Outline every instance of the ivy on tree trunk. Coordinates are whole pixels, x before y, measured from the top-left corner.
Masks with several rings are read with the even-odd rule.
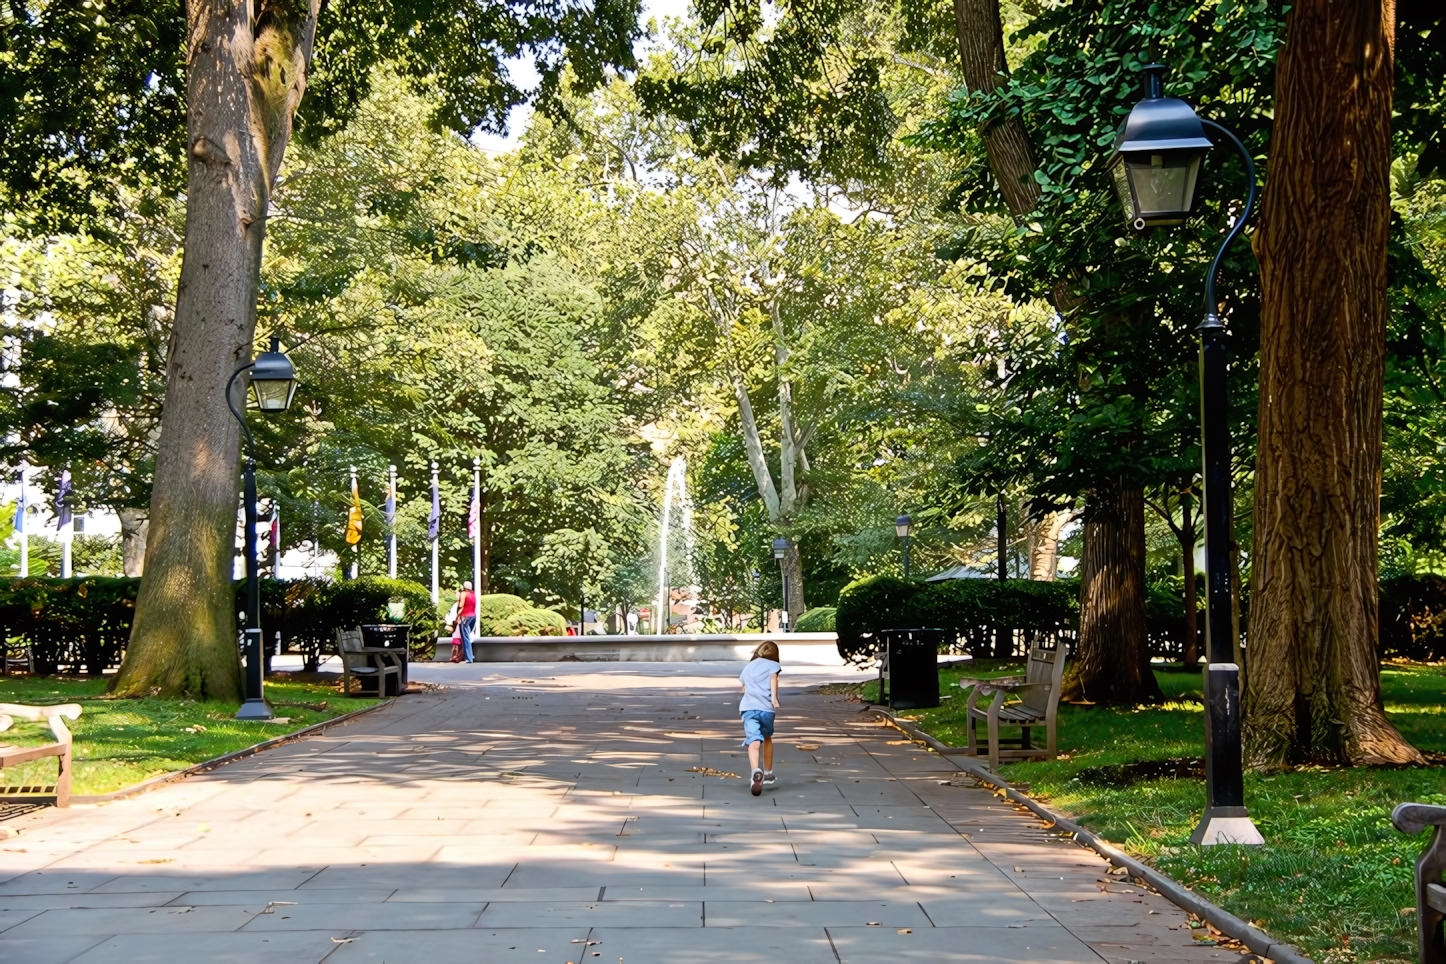
[[[1420,762],[1421,756],[1386,719],[1379,688],[1377,555],[1381,480],[1383,371],[1387,302],[1394,24],[1394,0],[1367,0],[1350,4],[1303,0],[1288,13],[1285,45],[1278,68],[1270,171],[1257,246],[1262,282],[1259,425],[1245,729],[1247,759],[1257,766],[1316,760],[1355,763]]]

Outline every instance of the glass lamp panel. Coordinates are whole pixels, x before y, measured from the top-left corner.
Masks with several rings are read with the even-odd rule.
[[[1127,224],[1132,223],[1139,215],[1136,209],[1125,162],[1122,156],[1116,155],[1109,167],[1109,173],[1118,196]]]
[[[1138,159],[1130,158],[1125,162],[1137,217],[1150,223],[1160,225],[1181,223],[1189,213],[1193,197],[1201,159],[1198,153],[1165,153],[1148,155]]]
[[[293,380],[268,380],[253,380],[251,384],[258,408],[265,412],[277,412],[284,411],[290,406],[297,383]]]
[[[909,524],[896,524],[896,535],[901,538],[909,536],[911,528]]]

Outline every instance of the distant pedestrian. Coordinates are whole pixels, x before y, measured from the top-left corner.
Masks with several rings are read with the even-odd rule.
[[[464,581],[457,595],[457,601],[453,608],[455,627],[452,638],[452,653],[451,662],[474,662],[473,643],[477,613],[477,598],[470,581]]]
[[[757,797],[764,787],[774,788],[777,784],[773,769],[773,740],[775,712],[780,706],[778,698],[778,686],[781,669],[778,645],[772,641],[765,641],[756,648],[749,662],[740,675],[740,691],[743,695],[739,705],[751,771],[751,794]],[[760,743],[763,767],[760,767]]]

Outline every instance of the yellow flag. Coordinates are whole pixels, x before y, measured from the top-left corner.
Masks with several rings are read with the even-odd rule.
[[[362,506],[355,479],[352,479],[352,505],[349,511],[345,538],[348,545],[356,545],[362,538],[363,517]]]

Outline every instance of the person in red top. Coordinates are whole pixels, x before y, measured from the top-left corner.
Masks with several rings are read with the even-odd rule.
[[[453,650],[451,662],[475,662],[472,646],[476,624],[477,606],[477,598],[470,581],[464,581],[457,595],[457,601],[454,607],[456,626],[453,635]]]

